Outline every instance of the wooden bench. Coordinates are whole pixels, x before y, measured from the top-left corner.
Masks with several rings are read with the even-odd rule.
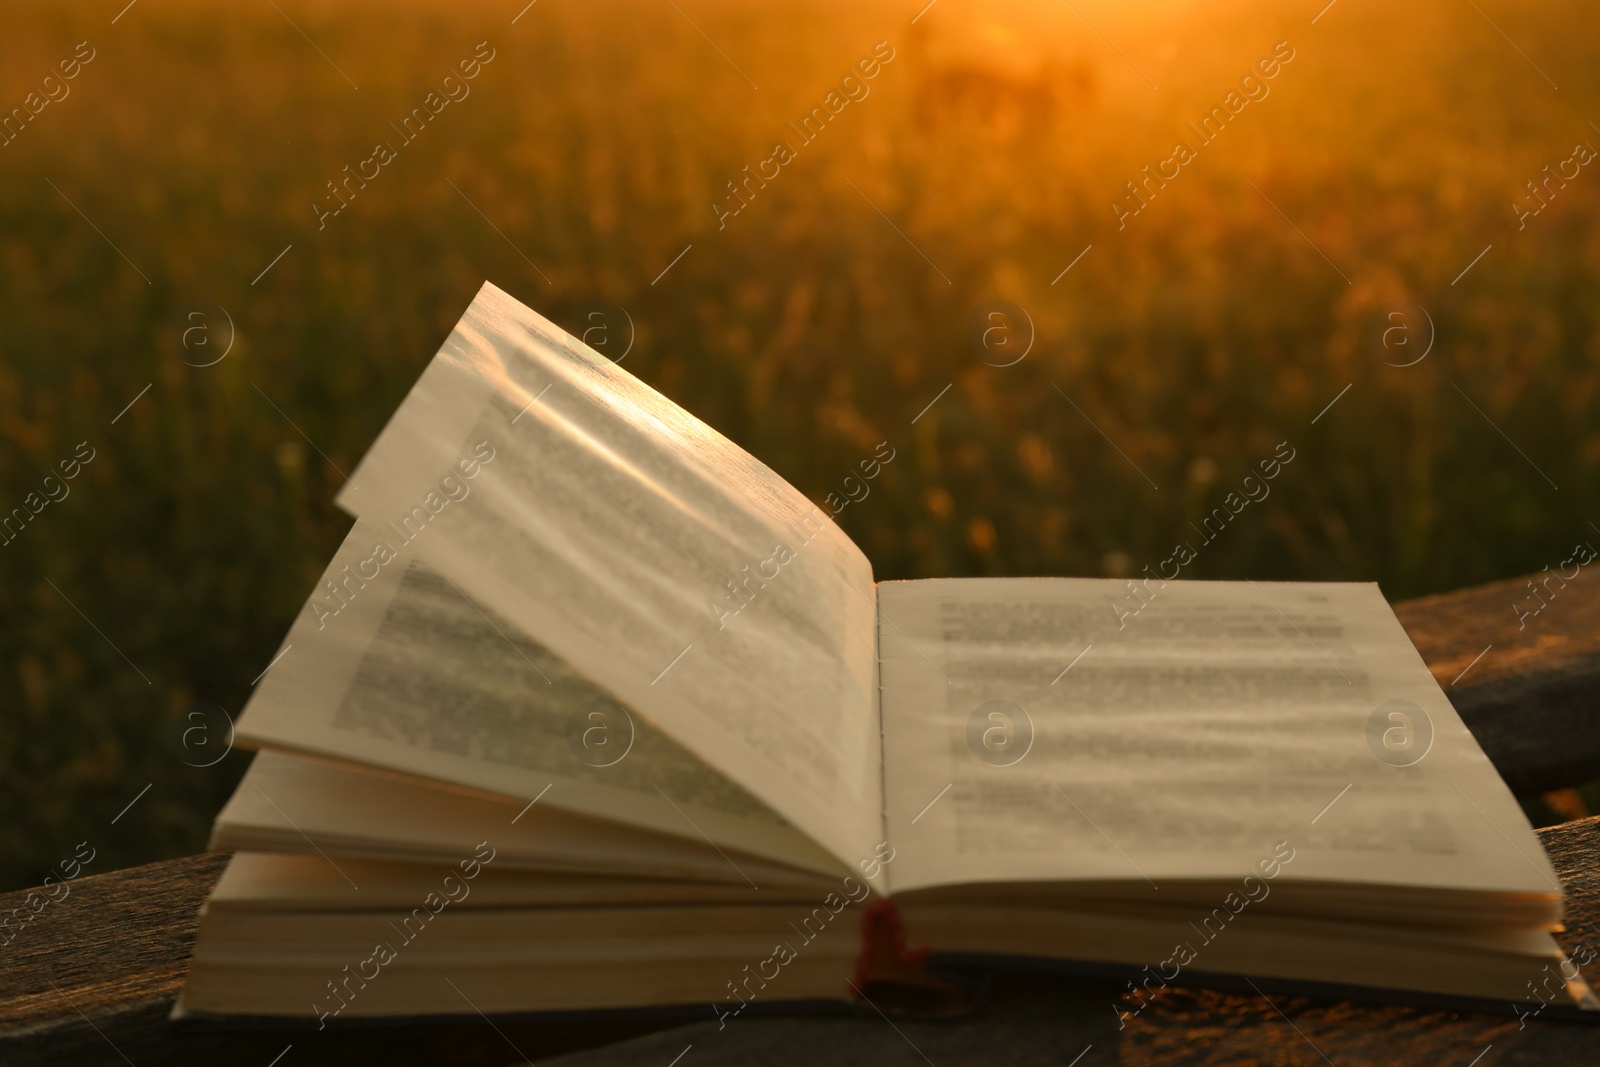
[[[1600,1062],[1600,1026],[1535,1017],[1446,1012],[1301,996],[1273,996],[1174,987],[1121,1028],[1112,1008],[1119,988],[1105,981],[996,977],[992,1002],[978,1016],[950,1023],[886,1019],[869,1010],[852,1016],[745,1017],[720,1030],[714,1021],[511,1023],[475,1019],[375,1026],[364,1029],[223,1031],[172,1027],[165,1019],[184,978],[198,910],[227,860],[222,854],[205,854],[77,880],[68,899],[45,908],[0,955],[0,1064],[229,1064],[233,1067],[296,1067],[346,1063],[498,1065],[531,1060],[579,1067],[768,1064],[954,1065],[1052,1063],[1090,1067],[1099,1064],[1462,1064]],[[1555,592],[1541,612],[1520,625],[1513,603],[1533,607],[1524,578],[1403,603],[1398,614],[1438,680],[1507,782],[1522,796],[1556,789],[1600,776],[1600,583],[1585,575]],[[1600,943],[1600,817],[1542,830],[1541,836],[1567,890],[1569,913],[1564,947]],[[24,892],[0,896],[0,915],[21,904]]]

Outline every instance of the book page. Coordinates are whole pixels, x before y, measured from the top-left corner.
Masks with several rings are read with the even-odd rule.
[[[879,591],[888,834],[897,852],[891,888],[1014,880],[1125,879],[1158,896],[1167,879],[1238,878],[1276,857],[1285,878],[1383,885],[1432,886],[1545,895],[1559,893],[1559,883],[1523,813],[1438,687],[1375,584],[976,579],[885,583]]]
[[[339,857],[337,868],[314,853],[288,854],[237,850],[207,899],[207,911],[230,909],[242,912],[283,911],[374,911],[393,908],[408,909],[440,885],[440,867],[462,862],[459,855],[430,863]],[[787,903],[809,905],[834,887],[831,878],[807,885],[776,885],[757,896],[746,885],[645,877],[560,872],[499,865],[503,853],[497,850],[493,867],[483,867],[466,897],[453,903],[472,908],[641,906],[687,904],[716,906]],[[476,857],[482,838],[466,856]]]
[[[597,685],[429,567],[393,531],[358,520],[325,571],[321,594],[312,596],[286,638],[285,649],[260,681],[235,731],[240,741],[439,780],[477,791],[508,796],[687,838],[695,847],[711,853],[709,842],[822,871],[838,869],[839,862],[746,790],[701,761]]]
[[[749,899],[782,892],[784,886],[820,884],[834,876],[799,871],[738,853],[720,852],[705,843],[575,814],[554,806],[462,792],[394,774],[363,770],[266,750],[256,755],[238,788],[215,820],[210,848],[307,855],[324,863],[349,893],[347,903],[360,907],[367,889],[344,867],[348,857],[448,865],[484,843],[497,852],[496,867],[624,877],[670,878],[722,884],[743,891]]]
[[[881,769],[875,687],[874,591],[869,562],[829,519],[787,483],[716,431],[499,290],[487,283],[340,493],[339,505],[374,524],[405,531],[419,556],[481,607],[504,619],[727,777],[755,795],[844,863],[854,865],[881,837]],[[476,468],[469,499],[449,503],[447,485]]]

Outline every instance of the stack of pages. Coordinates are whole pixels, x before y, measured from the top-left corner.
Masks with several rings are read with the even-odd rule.
[[[691,1004],[725,1019],[753,1004],[860,997],[887,928],[905,960],[1004,967],[1053,960],[1120,970],[1133,994],[1222,975],[1477,1001],[1594,1003],[1551,938],[1562,917],[1561,886],[1520,808],[1454,712],[1375,585],[1038,578],[875,582],[869,561],[819,507],[716,431],[493,286],[486,284],[337,498],[357,520],[252,696],[236,736],[260,752],[215,825],[214,846],[235,853],[204,911],[179,1015],[262,1015],[316,1022],[391,1015],[551,1012]],[[872,478],[910,446],[909,429],[860,457],[855,478]]]

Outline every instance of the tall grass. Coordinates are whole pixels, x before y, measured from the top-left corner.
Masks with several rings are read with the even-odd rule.
[[[1537,569],[1588,536],[1600,471],[1596,197],[1600,176],[1586,168],[1519,232],[1512,198],[1581,140],[1600,145],[1581,102],[1594,97],[1593,22],[1574,0],[1525,11],[1484,5],[1542,74],[1471,7],[1425,0],[1402,11],[1340,3],[1311,25],[1316,5],[1080,4],[1105,38],[1069,6],[942,1],[909,24],[921,4],[584,3],[542,0],[511,25],[520,3],[280,5],[204,5],[182,2],[59,7],[34,2],[6,12],[0,102],[13,107],[82,39],[97,56],[0,157],[0,508],[16,506],[82,440],[97,459],[0,554],[0,886],[27,885],[88,838],[104,868],[197,850],[246,757],[194,769],[176,740],[198,700],[236,713],[348,523],[330,498],[485,277],[577,331],[596,301],[623,306],[638,330],[625,366],[727,433],[819,501],[882,439],[899,457],[840,520],[886,578],[980,574],[1124,575],[1166,558],[1181,539],[1199,549],[1186,577],[1376,580],[1393,599]],[[319,232],[311,204],[482,40],[497,50],[471,88]],[[1109,203],[1282,39],[1297,57],[1121,231]],[[823,133],[719,231],[711,205],[882,39],[897,55]],[[1203,547],[1191,530],[1281,441],[1297,450],[1271,493]],[[1025,308],[1038,335],[1027,358],[1011,367],[973,342],[972,315],[992,299]],[[1431,354],[1412,368],[1371,340],[1385,305],[1404,298],[1424,306],[1437,330]],[[180,342],[198,308],[221,344],[220,306],[238,327],[234,350],[212,368]]]

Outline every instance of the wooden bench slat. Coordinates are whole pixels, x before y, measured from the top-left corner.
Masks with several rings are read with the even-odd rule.
[[[1514,793],[1527,796],[1600,778],[1600,589],[1600,582],[1588,567],[1562,589],[1554,578],[1541,613],[1519,621],[1514,604],[1531,611],[1536,603],[1524,577],[1404,602],[1395,607],[1400,621],[1470,730]]]

